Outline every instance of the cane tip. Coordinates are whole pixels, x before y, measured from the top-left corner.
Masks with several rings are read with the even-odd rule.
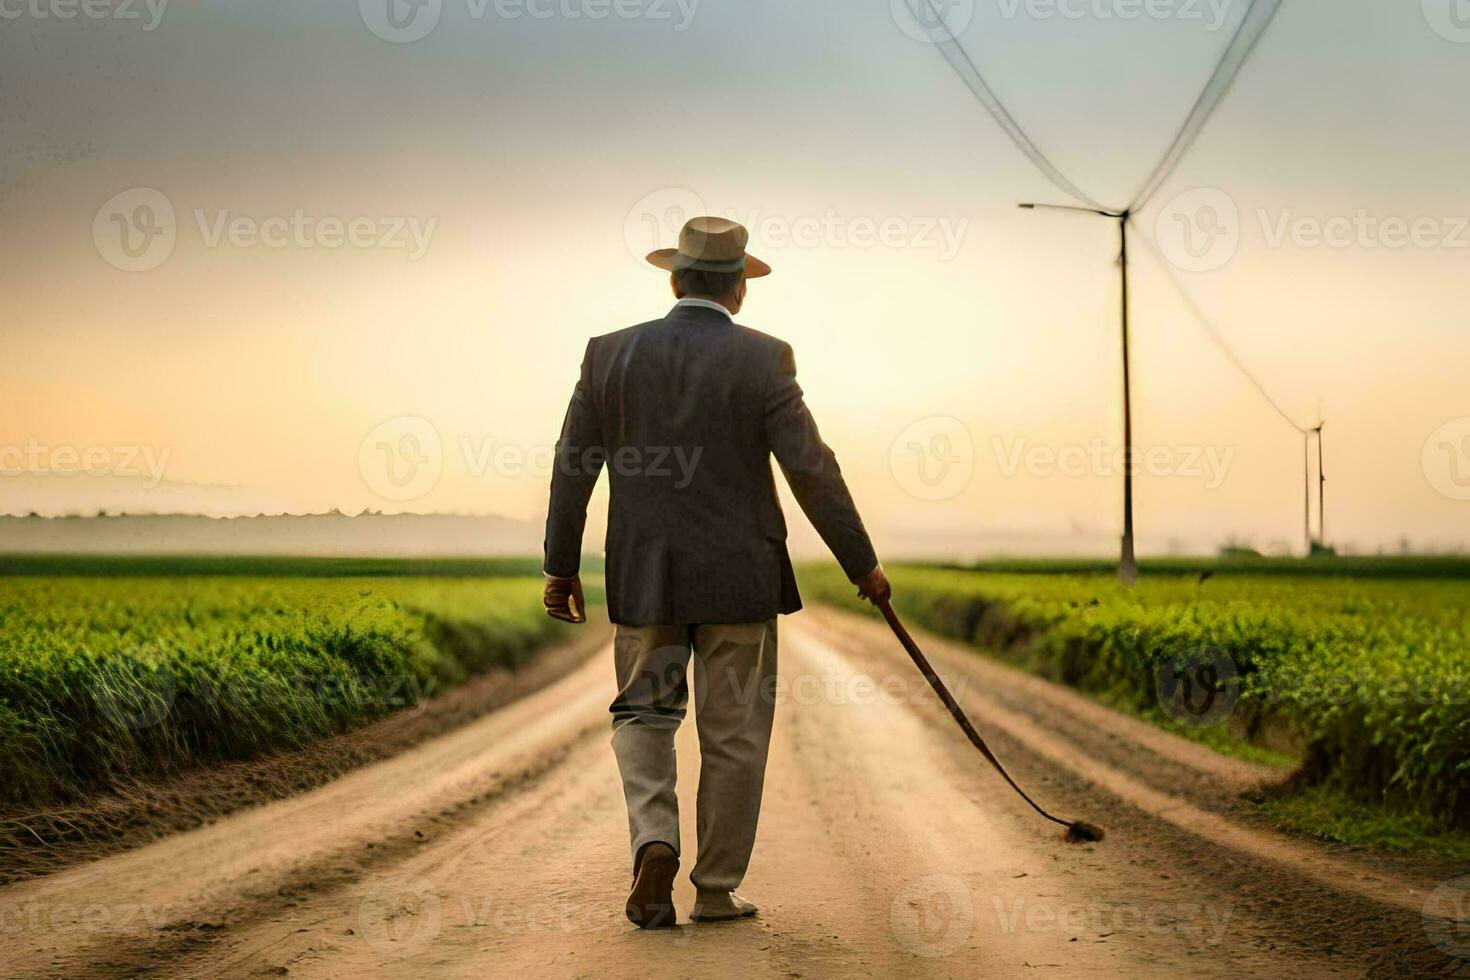
[[[1104,830],[1096,825],[1083,821],[1077,821],[1068,825],[1064,837],[1070,843],[1095,842],[1103,840],[1105,836]]]

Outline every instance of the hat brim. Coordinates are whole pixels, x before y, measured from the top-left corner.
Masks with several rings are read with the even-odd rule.
[[[672,272],[676,269],[677,248],[664,248],[649,253],[646,258],[649,263],[662,270]],[[768,264],[757,258],[747,253],[745,257],[744,279],[752,279],[768,276],[772,270]],[[699,264],[695,263],[685,267],[699,269]]]

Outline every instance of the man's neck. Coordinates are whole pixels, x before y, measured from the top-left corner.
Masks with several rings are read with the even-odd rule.
[[[704,296],[685,295],[677,300],[679,304],[712,308],[717,308],[733,318],[734,312],[726,301],[712,297]]]

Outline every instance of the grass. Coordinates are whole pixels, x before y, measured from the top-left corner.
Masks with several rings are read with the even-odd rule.
[[[1248,762],[1281,770],[1285,773],[1300,767],[1302,760],[1300,753],[1294,749],[1256,744],[1239,734],[1227,724],[1208,727],[1194,727],[1181,725],[1156,703],[1140,707],[1136,698],[1112,696],[1098,694],[1097,699],[1119,711],[1168,730],[1206,746],[1219,753]]]
[[[1434,579],[1470,580],[1470,556],[1373,555],[1302,558],[1289,557],[1243,556],[1220,558],[1198,557],[1166,557],[1141,559],[1138,564],[1142,575],[1181,576],[1297,576],[1313,578],[1396,579]],[[936,565],[932,567],[1011,574],[1056,575],[1115,575],[1117,559],[1067,558],[1005,558],[988,560],[965,565]]]
[[[1373,847],[1410,852],[1429,851],[1470,863],[1470,835],[1446,831],[1441,822],[1421,812],[1391,806],[1367,804],[1350,798],[1334,788],[1318,785],[1284,796],[1266,800],[1262,806],[1263,813],[1283,827],[1342,844]]]
[[[133,779],[167,774],[212,761],[243,759],[307,743],[348,730],[493,667],[514,667],[567,629],[541,611],[539,577],[261,577],[258,562],[243,573],[236,558],[220,562],[237,570],[201,577],[138,575],[137,559],[123,559],[113,568],[133,571],[102,576],[46,575],[0,578],[0,780],[0,804],[32,806],[73,798]],[[348,561],[362,576],[392,574],[387,565]],[[272,567],[301,570],[295,559]],[[315,569],[342,571],[338,561]]]
[[[74,554],[0,554],[0,576],[189,577],[219,577],[223,576],[316,578],[397,577],[485,578],[515,576],[540,577],[542,562],[538,558],[375,558],[343,557],[146,555],[124,556]],[[601,560],[585,559],[583,573],[601,574]]]
[[[1200,574],[1147,574],[1135,590],[1123,590],[1110,574],[1040,571],[1073,564],[1030,563],[1026,571],[978,571],[912,566],[892,569],[898,609],[931,630],[1002,654],[1013,662],[1211,745],[1270,762],[1286,752],[1301,759],[1294,785],[1319,805],[1281,803],[1276,812],[1304,829],[1340,840],[1355,814],[1368,814],[1357,833],[1391,845],[1397,837],[1382,830],[1395,821],[1418,841],[1470,829],[1470,610],[1465,582],[1447,575],[1426,579],[1231,572],[1201,580]],[[1199,718],[1217,725],[1187,728],[1177,699],[1165,713],[1157,685],[1178,656],[1218,651],[1238,672],[1238,691],[1219,685],[1221,710]],[[801,579],[811,597],[854,607],[851,588],[834,568],[806,568]],[[1339,825],[1327,825],[1313,814],[1337,812]]]

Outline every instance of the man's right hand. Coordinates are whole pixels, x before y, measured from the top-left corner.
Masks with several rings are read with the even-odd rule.
[[[545,578],[543,601],[548,615],[561,621],[578,624],[586,622],[585,605],[579,576],[568,578],[555,577],[547,574]]]
[[[876,605],[886,603],[891,598],[892,590],[886,575],[880,563],[869,572],[854,583],[859,587],[858,596],[868,600]]]

